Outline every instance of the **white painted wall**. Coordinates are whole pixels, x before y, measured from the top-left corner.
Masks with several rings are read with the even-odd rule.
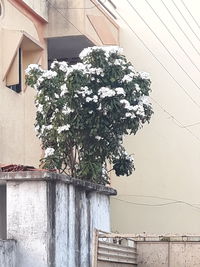
[[[59,267],[63,266],[70,267],[89,267],[91,262],[92,253],[93,233],[95,228],[109,232],[110,230],[110,201],[109,203],[110,194],[117,194],[113,189],[104,187],[80,180],[72,179],[66,176],[43,172],[20,172],[16,173],[1,173],[0,180],[7,181],[7,235],[9,239],[13,239],[17,241],[16,266],[23,267]]]
[[[198,54],[178,27],[160,0],[148,1],[178,41],[180,46],[176,42],[148,5],[145,0],[130,1],[139,14],[143,17],[147,25],[142,20],[126,1],[112,0],[117,5],[117,10],[129,24],[135,33],[135,35],[122,20],[118,20],[120,27],[120,43],[126,55],[132,62],[137,70],[147,71],[151,74],[152,84],[152,96],[159,104],[152,101],[154,113],[150,125],[147,125],[134,136],[125,138],[125,144],[129,153],[134,153],[136,171],[129,177],[112,177],[112,185],[119,192],[117,197],[125,202],[114,199],[112,201],[112,230],[121,232],[173,233],[200,233],[200,196],[199,192],[200,184],[199,174],[200,170],[200,123],[187,129],[182,126],[200,122],[200,108],[192,102],[184,90],[200,105],[200,73],[197,69],[200,69],[200,29],[194,21],[180,0],[174,1],[183,15],[183,19],[171,0],[164,2],[176,19],[178,24],[198,51]],[[200,26],[199,8],[200,4],[199,0],[183,0]],[[149,25],[166,47],[162,45],[148,27]],[[165,206],[161,205],[179,200],[184,202],[170,204]],[[190,60],[180,47],[181,46],[189,56]],[[126,202],[139,203],[138,205]],[[170,51],[171,55],[167,52],[166,48]],[[197,206],[198,208],[193,207],[189,204]],[[196,35],[191,31],[190,26]],[[193,61],[196,67],[190,62]],[[188,20],[188,25],[184,20]]]
[[[171,267],[194,267],[200,265],[200,255],[199,257],[200,243],[198,242],[137,242],[138,263],[138,267],[166,267],[170,266]]]

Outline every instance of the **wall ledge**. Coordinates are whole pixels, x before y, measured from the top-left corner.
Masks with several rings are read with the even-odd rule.
[[[96,192],[107,195],[117,195],[117,191],[109,186],[105,186],[93,183],[85,180],[77,179],[71,177],[63,174],[59,174],[46,171],[20,171],[18,172],[0,172],[0,184],[1,182],[12,181],[19,181],[17,182],[24,181],[39,181],[56,182],[60,182],[74,185],[75,187],[80,188],[88,192],[96,191]]]

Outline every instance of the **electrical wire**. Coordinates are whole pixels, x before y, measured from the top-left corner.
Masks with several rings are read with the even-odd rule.
[[[119,201],[122,202],[124,202],[130,204],[141,206],[154,207],[160,207],[176,204],[184,204],[190,207],[195,208],[195,209],[200,210],[200,207],[194,205],[190,203],[183,201],[174,201],[166,203],[155,204],[143,203],[129,201],[122,199],[114,197],[111,198]]]
[[[168,53],[170,55],[180,68],[191,81],[200,91],[200,87],[199,86],[185,70],[174,56],[170,51],[160,39],[158,36],[152,29],[145,20],[135,8],[130,2],[129,0],[126,0],[138,16],[144,23],[152,33],[165,49]]]
[[[199,105],[196,101],[187,91],[174,77],[168,70],[155,54],[152,52],[146,44],[140,37],[133,29],[126,20],[122,17],[120,13],[116,10],[116,12],[118,15],[124,22],[132,32],[143,45],[153,57],[163,68],[175,82],[183,91],[194,104],[199,108],[200,108],[200,103]]]
[[[191,63],[197,70],[199,73],[200,71],[200,69],[198,67],[193,61],[189,55],[181,45],[176,38],[169,28],[167,26],[165,23],[158,14],[152,6],[147,0],[144,0],[146,3],[150,8],[162,24],[166,29],[168,32],[172,37],[178,46],[183,52],[188,59]],[[161,1],[162,3],[162,0]]]
[[[189,24],[187,20],[178,7],[175,3],[174,0],[171,0],[178,11],[182,17],[185,22],[188,26],[192,32],[200,42],[200,39],[196,33],[194,31],[190,25],[190,22]]]
[[[154,102],[155,103],[167,114],[171,117],[169,118],[172,118],[172,121],[179,127],[184,129],[189,133],[197,140],[200,142],[200,138],[196,135],[189,129],[186,127],[178,120],[169,112],[163,107],[162,106],[160,103],[151,97],[150,97]]]
[[[175,17],[173,15],[169,8],[168,8],[163,0],[161,0],[161,1],[165,8],[168,12],[177,26],[184,35],[188,41],[197,53],[199,56],[200,54],[200,53],[191,40],[187,35],[179,24]]]
[[[186,128],[195,126],[200,124],[200,120],[199,122],[195,122],[195,123],[183,126],[182,128]]]
[[[176,201],[165,203],[157,204],[141,203],[136,202],[128,201],[114,197],[111,198],[114,199],[115,199],[122,202],[126,202],[127,203],[136,205],[141,206],[157,207],[165,206],[173,204],[177,204],[181,202],[177,201]]]
[[[193,19],[199,29],[200,29],[200,26],[197,21],[192,14],[187,6],[183,0],[181,0],[182,3],[190,15]]]

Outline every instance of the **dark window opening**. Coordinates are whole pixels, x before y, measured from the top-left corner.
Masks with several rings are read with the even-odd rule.
[[[7,217],[6,212],[6,185],[4,185],[0,184],[0,239],[6,239],[7,232],[6,219],[6,215]]]
[[[9,88],[17,93],[20,93],[22,88],[22,72],[21,74],[22,70],[22,55],[21,48],[19,48],[19,59],[18,63],[19,79],[19,83],[17,84],[11,85],[7,87]]]

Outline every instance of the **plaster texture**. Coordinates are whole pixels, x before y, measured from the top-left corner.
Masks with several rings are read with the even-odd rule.
[[[116,191],[111,188],[76,179],[73,179],[67,176],[46,172],[18,172],[16,173],[0,173],[0,181],[6,182],[7,188],[7,237],[17,240],[16,266],[21,267],[35,267],[37,261],[37,267],[59,267],[63,266],[70,267],[87,267],[91,266],[92,238],[94,229],[97,228],[103,231],[110,231],[109,201],[110,195],[115,195]]]
[[[138,263],[138,267],[162,267],[160,266],[167,267],[191,267],[200,266],[200,242],[191,242],[187,241],[183,242],[137,242]]]
[[[0,266],[3,267],[17,267],[16,264],[15,255],[16,257],[16,241],[12,240],[0,240]]]

